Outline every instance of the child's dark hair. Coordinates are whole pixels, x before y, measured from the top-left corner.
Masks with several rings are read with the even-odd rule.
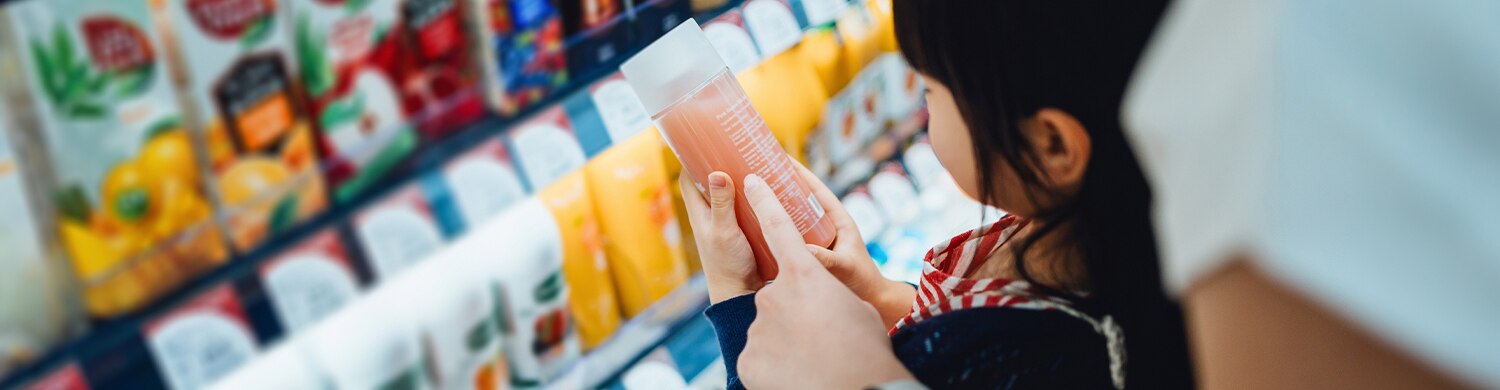
[[[950,88],[972,138],[982,200],[993,204],[996,162],[1005,162],[1032,191],[1042,191],[1036,154],[1019,130],[1020,123],[1044,108],[1057,108],[1074,116],[1087,129],[1093,149],[1082,184],[1072,202],[1045,210],[1033,217],[1043,222],[1029,240],[1019,243],[1013,266],[1023,278],[1034,283],[1024,257],[1037,238],[1056,234],[1078,245],[1091,291],[1086,303],[1114,317],[1125,331],[1127,387],[1141,389],[1193,387],[1181,311],[1163,292],[1151,216],[1151,191],[1121,129],[1119,113],[1129,78],[1165,6],[1165,0],[893,0],[896,32],[903,55],[918,71]]]

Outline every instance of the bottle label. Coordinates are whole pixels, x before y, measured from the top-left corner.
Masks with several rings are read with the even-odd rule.
[[[255,342],[241,306],[228,284],[214,289],[147,327],[147,343],[170,388],[177,389],[190,389],[203,388],[251,361],[256,352]]]
[[[652,126],[650,118],[639,98],[623,77],[618,74],[607,79],[594,87],[591,92],[591,97],[600,114],[613,143],[621,143],[633,135]]]
[[[805,234],[813,228],[821,216],[816,212],[816,208],[807,203],[809,194],[804,192],[794,172],[791,161],[776,139],[770,135],[765,123],[731,74],[723,73],[700,91],[693,101],[727,100],[723,110],[714,115],[717,127],[732,144],[733,148],[741,153],[749,172],[761,177],[773,191],[801,233]]]
[[[459,210],[467,224],[475,226],[502,212],[508,207],[525,197],[525,192],[502,144],[497,140],[492,140],[459,159],[444,169],[444,177],[456,201]]]
[[[346,252],[340,243],[336,231],[329,230],[318,234],[269,263],[262,272],[262,279],[279,317],[289,330],[294,332],[308,327],[352,301],[358,293],[358,284],[348,263]]]
[[[751,69],[760,63],[760,55],[753,41],[744,26],[743,16],[738,12],[729,12],[704,27],[704,33],[731,70],[737,73]]]

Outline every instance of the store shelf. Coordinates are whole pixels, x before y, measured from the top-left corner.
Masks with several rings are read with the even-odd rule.
[[[573,73],[569,82],[539,102],[510,115],[491,114],[448,137],[426,145],[367,189],[345,200],[331,204],[327,210],[292,228],[277,233],[265,240],[266,244],[235,255],[223,265],[190,280],[141,309],[122,316],[93,322],[88,332],[54,349],[33,363],[0,379],[0,389],[18,388],[61,373],[76,372],[78,378],[96,387],[153,389],[167,387],[143,334],[151,323],[214,290],[227,287],[234,290],[259,347],[271,346],[291,336],[276,314],[256,271],[270,260],[315,234],[331,230],[339,232],[342,240],[350,240],[348,222],[361,211],[439,171],[454,158],[485,142],[499,137],[537,115],[561,107],[599,81],[614,74],[619,64],[646,45],[640,41],[618,48],[609,59]],[[639,315],[629,319],[608,341],[585,355],[570,371],[583,387],[597,387],[616,380],[621,372],[654,348],[707,305],[706,284],[698,275]],[[879,163],[888,160],[925,125],[925,115],[919,115],[866,145],[863,159],[871,163],[865,173],[841,170],[833,186],[842,193],[868,177]],[[747,1],[731,0],[720,8],[695,15],[700,20],[712,20],[728,12],[740,9]],[[356,266],[362,286],[376,285],[370,266],[361,260]],[[611,146],[607,142],[582,145],[590,158]],[[574,37],[569,45],[589,44],[586,38]],[[800,12],[804,2],[794,0],[791,4]],[[809,17],[798,12],[804,28]],[[763,59],[780,53],[761,53]]]

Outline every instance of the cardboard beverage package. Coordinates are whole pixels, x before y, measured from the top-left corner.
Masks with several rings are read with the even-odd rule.
[[[490,139],[451,161],[442,169],[443,180],[452,196],[465,225],[471,227],[477,226],[498,215],[509,207],[522,200],[527,194],[520,177],[502,141],[498,139]]]
[[[360,292],[360,285],[349,254],[336,230],[328,229],[311,236],[261,266],[259,273],[266,292],[283,326],[289,333],[309,328],[317,322],[355,300]]]
[[[563,272],[565,251],[559,228],[545,203],[537,198],[531,198],[518,204],[497,218],[478,227],[472,233],[457,241],[446,251],[448,256],[464,259],[466,268],[484,276],[496,298],[496,320],[500,325],[505,354],[510,363],[511,383],[515,388],[528,389],[540,388],[559,377],[580,358],[581,352],[578,326],[571,314],[569,304],[571,289]]]
[[[442,247],[445,239],[433,209],[419,186],[410,185],[391,194],[379,202],[368,207],[353,218],[353,229],[377,280],[389,280],[404,270],[422,261]]]
[[[215,267],[227,257],[227,247],[213,219],[214,210],[201,177],[198,151],[182,122],[182,111],[169,79],[160,44],[146,2],[63,0],[26,2],[11,5],[7,11],[18,38],[22,63],[37,112],[36,117],[50,169],[52,203],[57,207],[57,232],[77,277],[82,281],[86,306],[94,317],[113,317],[135,310],[191,276]]]
[[[569,173],[582,168],[586,162],[587,158],[571,125],[566,113],[562,107],[554,107],[538,114],[510,131],[505,137],[531,188],[544,188]]]
[[[605,241],[589,187],[582,171],[576,171],[539,192],[538,197],[547,206],[559,229],[562,246],[564,276],[571,287],[570,306],[582,338],[584,349],[591,349],[601,344],[611,336],[622,322],[617,294],[616,282],[611,277],[611,267],[606,257]]]
[[[642,132],[612,147],[594,158],[586,168],[590,188],[594,190],[593,203],[599,215],[611,269],[623,312],[628,316],[637,315],[688,279],[689,274],[682,250],[682,233],[672,202],[672,193],[677,191],[671,184],[659,157],[662,144],[659,134]]]
[[[227,221],[228,232],[236,247],[248,251],[276,233],[289,228],[326,208],[327,201],[319,166],[313,128],[302,105],[296,70],[291,53],[291,38],[283,30],[288,21],[284,7],[277,2],[264,0],[150,0],[156,25],[161,34],[174,82],[182,90],[187,128],[203,139],[210,186]]]
[[[258,352],[258,344],[244,309],[230,284],[226,284],[210,289],[179,307],[147,324],[144,331],[146,343],[167,386],[172,389],[183,390],[203,388],[252,361]]]
[[[466,14],[472,4],[462,0],[291,0],[293,19],[290,26],[308,95],[310,109],[321,132],[321,146],[329,161],[328,178],[335,184],[337,199],[346,200],[358,194],[409,156],[422,141],[446,137],[484,116],[481,76],[471,56]]]
[[[42,224],[47,222],[34,182],[27,180],[28,168],[8,136],[16,125],[9,121],[4,107],[0,107],[0,214],[7,217],[6,223],[0,225],[0,248],[5,248],[6,254],[0,258],[0,375],[4,375],[12,369],[31,362],[75,330],[81,320],[81,307],[74,292],[76,283],[49,245],[45,245],[43,233],[50,228]]]
[[[505,115],[512,115],[539,102],[567,82],[569,78],[564,42],[565,35],[561,15],[551,0],[469,0],[475,12],[470,12],[473,26],[472,35],[486,81],[484,88],[492,106]]]

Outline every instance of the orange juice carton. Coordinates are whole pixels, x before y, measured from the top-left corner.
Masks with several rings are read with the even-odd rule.
[[[375,279],[383,281],[394,277],[402,271],[424,260],[441,247],[446,239],[435,216],[434,209],[425,197],[421,188],[415,185],[409,185],[388,195],[384,199],[362,211],[353,218],[353,230],[374,273]]]
[[[225,284],[210,289],[170,312],[148,323],[144,328],[146,343],[167,386],[172,389],[196,389],[206,387],[252,361],[258,353],[257,341],[244,310],[231,285]]]
[[[563,260],[563,273],[571,289],[570,298],[570,307],[585,349],[592,349],[607,340],[618,328],[622,320],[616,284],[611,275],[612,266],[607,259],[605,239],[591,193],[583,171],[576,171],[539,192],[538,197],[548,208],[558,228],[561,239]]]
[[[317,154],[315,132],[304,109],[289,35],[284,32],[289,19],[282,3],[266,0],[150,0],[157,26],[162,35],[174,79],[184,94],[187,127],[203,138],[208,173],[221,210],[226,215],[228,232],[236,247],[245,250],[325,209],[327,202]]]
[[[64,0],[17,3],[7,10],[23,50],[18,50],[35,105],[38,125],[51,168],[52,202],[56,207],[58,234],[76,276],[82,281],[87,309],[95,317],[111,317],[133,311],[191,276],[215,267],[227,257],[227,248],[214,221],[214,208],[200,171],[198,149],[182,120],[183,112],[170,81],[161,45],[146,2]]]
[[[545,188],[565,175],[582,168],[587,159],[576,134],[573,130],[563,107],[554,107],[538,114],[510,130],[506,137],[513,155],[531,188]]]
[[[586,168],[590,188],[594,190],[593,202],[606,238],[605,245],[622,309],[626,316],[637,315],[687,280],[689,274],[682,250],[682,232],[672,201],[672,193],[677,191],[667,177],[665,168],[658,157],[663,146],[657,133],[642,132],[610,148],[590,161]]]
[[[621,69],[657,125],[666,142],[682,161],[685,171],[702,194],[710,172],[725,171],[736,182],[753,173],[765,180],[789,215],[807,243],[824,246],[831,245],[835,234],[832,222],[793,165],[797,163],[780,146],[727,65],[717,54],[696,21],[690,20],[670,32],[622,65]],[[737,222],[749,238],[761,274],[766,280],[774,279],[776,268],[756,219],[741,191],[737,196]]]
[[[306,329],[356,299],[360,291],[360,285],[349,254],[336,230],[329,229],[314,234],[261,266],[259,272],[262,284],[284,328],[290,333]]]

